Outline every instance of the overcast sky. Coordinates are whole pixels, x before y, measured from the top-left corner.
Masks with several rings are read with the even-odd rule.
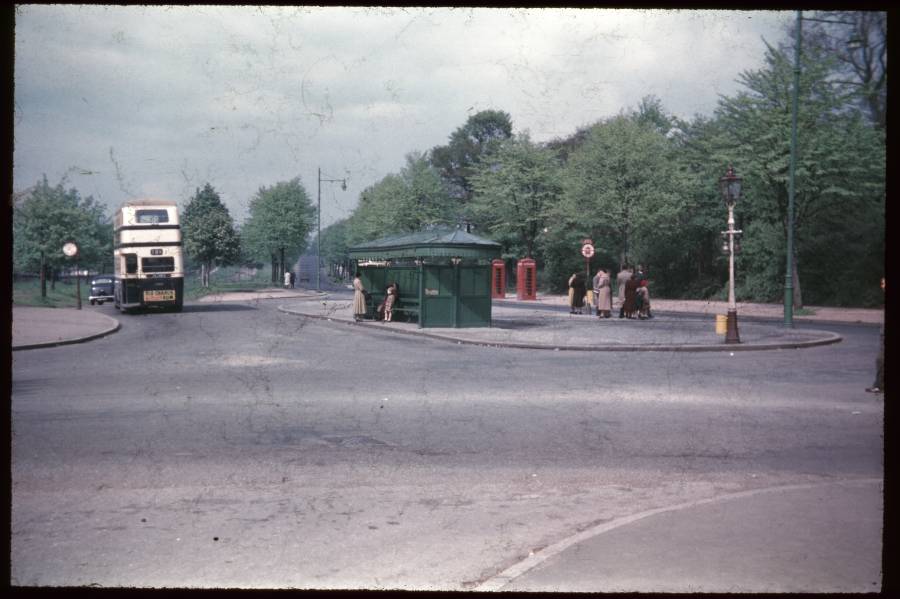
[[[200,185],[212,183],[238,222],[245,220],[249,200],[259,188],[299,176],[315,205],[318,166],[326,179],[348,178],[348,188],[322,183],[322,227],[350,214],[362,190],[403,166],[406,153],[445,144],[450,134],[478,110],[499,109],[510,113],[516,133],[528,130],[536,142],[566,136],[582,126],[636,107],[644,95],[656,95],[669,112],[684,118],[712,114],[720,94],[734,95],[740,72],[761,67],[767,42],[780,43],[794,12],[573,9],[445,9],[188,6],[156,7],[25,5],[16,10],[14,190],[25,190],[46,174],[51,185],[60,181],[113,207],[134,197],[166,197],[184,204]]]

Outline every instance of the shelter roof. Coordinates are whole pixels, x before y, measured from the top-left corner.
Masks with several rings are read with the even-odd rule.
[[[465,258],[499,258],[501,245],[491,240],[471,234],[459,228],[454,229],[441,227],[417,232],[385,237],[351,247],[349,251],[350,258],[378,260],[396,258],[458,257]]]

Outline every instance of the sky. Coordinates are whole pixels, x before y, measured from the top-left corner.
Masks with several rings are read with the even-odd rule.
[[[528,132],[537,143],[564,137],[587,125],[637,107],[644,96],[655,95],[668,113],[687,119],[713,113],[720,96],[738,93],[740,72],[762,68],[766,43],[782,43],[796,14],[790,11],[509,8],[455,8],[19,5],[15,15],[13,191],[24,192],[46,175],[51,186],[60,183],[106,204],[111,211],[128,199],[150,197],[174,199],[183,207],[198,188],[210,182],[239,224],[247,218],[249,201],[261,188],[299,177],[315,206],[321,174],[322,227],[350,215],[362,190],[404,167],[406,154],[446,144],[451,133],[479,110],[496,109],[510,113],[515,133]],[[346,179],[347,189],[330,180]]]

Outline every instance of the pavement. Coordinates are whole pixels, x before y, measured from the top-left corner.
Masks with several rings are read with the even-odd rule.
[[[866,479],[750,490],[657,509],[601,523],[546,547],[538,548],[475,587],[479,591],[737,592],[881,592],[882,479]],[[564,296],[543,295],[527,303],[511,298],[492,302],[492,327],[461,329],[435,328],[420,329],[414,322],[353,322],[350,291],[322,293],[311,290],[271,289],[206,296],[196,303],[272,301],[285,313],[373,331],[426,336],[450,342],[550,350],[619,351],[733,351],[808,347],[841,341],[840,336],[827,330],[829,323],[883,324],[884,310],[810,308],[794,321],[816,324],[815,328],[792,329],[781,326],[782,305],[738,303],[740,344],[724,344],[724,337],[715,332],[715,315],[727,312],[724,302],[653,300],[654,318],[644,321],[569,314]],[[85,342],[117,331],[119,321],[86,305],[83,310],[36,308],[13,305],[12,349],[22,350]]]
[[[618,319],[617,314],[605,320],[589,314],[570,314],[564,296],[540,296],[537,301],[493,300],[491,326],[472,328],[420,327],[414,322],[365,320],[355,323],[352,314],[352,301],[349,295],[335,296],[297,298],[278,306],[282,312],[393,333],[417,335],[462,344],[564,351],[730,351],[799,348],[840,342],[840,335],[826,330],[787,328],[775,325],[768,319],[767,306],[738,305],[740,344],[724,344],[724,336],[716,333],[716,314],[726,314],[725,306],[712,302],[680,302],[657,300],[652,309],[653,318],[645,320]],[[865,318],[877,323],[878,311],[845,313],[832,310],[818,317],[821,323],[834,318],[856,321]]]

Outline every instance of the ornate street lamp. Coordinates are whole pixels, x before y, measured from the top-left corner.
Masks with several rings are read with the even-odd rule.
[[[318,168],[318,181],[317,204],[317,222],[316,267],[316,278],[317,290],[321,290],[320,283],[320,251],[321,229],[321,182],[340,182],[342,191],[347,189],[346,179],[338,179],[322,178],[321,168]]]
[[[727,239],[729,258],[729,274],[728,305],[725,344],[740,343],[737,319],[737,314],[734,289],[734,268],[735,238],[741,235],[742,231],[734,229],[734,206],[740,197],[742,179],[734,174],[734,168],[729,166],[726,175],[720,178],[719,185],[723,200],[728,208],[728,230],[722,233]]]

